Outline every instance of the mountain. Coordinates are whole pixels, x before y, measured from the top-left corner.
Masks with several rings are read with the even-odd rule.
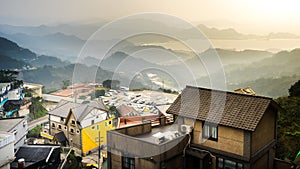
[[[0,56],[0,70],[5,69],[21,69],[25,67],[30,66],[28,64],[23,61],[14,59],[7,56],[1,55]]]
[[[5,38],[0,37],[0,55],[7,56],[13,59],[23,61],[28,61],[32,60],[36,58],[36,54],[27,49],[19,47],[16,43],[9,40]]]
[[[56,33],[44,35],[42,36],[30,35],[22,33],[10,34],[3,34],[2,32],[2,36],[17,43],[21,46],[28,48],[33,51],[40,54],[47,55],[59,56],[61,59],[66,60],[75,60],[76,57],[83,46],[85,42],[85,41],[73,35],[66,35],[62,33],[58,32],[56,32]]]
[[[65,66],[71,63],[67,62],[68,61],[63,61],[57,58],[57,57],[42,55],[39,56],[35,59],[30,62],[29,61],[30,65],[37,67],[42,67],[48,65],[50,65],[56,67],[60,67]]]
[[[8,69],[6,68],[13,69],[18,69],[29,68],[33,66],[36,67],[42,67],[46,65],[51,65],[56,67],[59,66],[64,66],[68,64],[68,62],[64,61],[52,56],[47,56],[43,55],[39,56],[35,53],[28,49],[23,48],[21,47],[16,43],[9,40],[5,38],[0,37],[0,48],[1,64],[0,68],[3,69]]]

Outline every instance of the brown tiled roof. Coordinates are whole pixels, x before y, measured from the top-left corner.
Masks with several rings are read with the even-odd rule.
[[[119,113],[120,113],[122,117],[129,116],[139,116],[138,110],[137,112],[133,107],[128,106],[124,104],[123,104],[119,106],[118,105],[117,109]]]
[[[270,104],[275,105],[275,109],[278,109],[277,105],[271,98],[259,96],[254,96],[229,92],[208,89],[196,87],[187,86],[177,98],[172,105],[168,108],[167,113],[178,115],[209,122],[216,123],[221,125],[228,126],[245,130],[254,131],[259,122],[263,116],[266,110]]]

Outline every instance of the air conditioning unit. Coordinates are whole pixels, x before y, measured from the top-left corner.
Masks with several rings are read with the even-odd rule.
[[[180,126],[180,130],[182,133],[186,133],[187,134],[192,132],[193,127],[188,125],[183,124],[183,125]]]
[[[155,142],[156,144],[160,144],[164,142],[165,141],[165,137],[164,136],[160,136],[155,138]]]

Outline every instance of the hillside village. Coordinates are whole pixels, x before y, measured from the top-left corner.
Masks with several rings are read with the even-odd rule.
[[[179,0],[145,1],[138,0],[122,1],[110,1],[100,0],[88,1],[58,0],[30,1],[7,0],[1,1],[0,10],[0,169],[300,169],[300,1],[282,1],[266,0],[238,1],[234,0],[220,1]]]
[[[151,91],[147,90],[131,91],[127,87],[109,86],[114,89],[103,87],[103,84],[74,84],[52,93],[42,94],[42,85],[26,83],[17,86],[12,83],[1,83],[1,117],[0,121],[1,137],[1,166],[11,168],[95,168],[99,167],[112,169],[125,168],[192,168],[196,167],[244,169],[251,168],[289,168],[297,165],[299,155],[292,161],[277,158],[278,140],[278,116],[285,110],[271,98],[256,95],[250,87],[229,92],[191,86],[187,86],[178,94],[165,93],[161,91]],[[37,99],[47,111],[41,116],[32,116],[33,110],[39,106],[33,101]],[[37,156],[41,151],[43,155]]]

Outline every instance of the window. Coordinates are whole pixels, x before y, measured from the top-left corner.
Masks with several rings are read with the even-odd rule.
[[[202,137],[206,139],[217,141],[218,139],[218,129],[217,124],[209,123],[205,122],[204,124],[203,122],[203,128]]]
[[[75,125],[75,120],[72,120],[71,123],[73,125]]]
[[[117,127],[118,123],[118,119],[116,118],[114,119],[113,120],[113,126],[116,127]]]
[[[58,125],[58,129],[61,130],[62,129],[61,125]]]
[[[74,129],[72,127],[70,130],[71,134],[74,133]]]
[[[79,134],[79,130],[76,130],[77,134]]]
[[[67,127],[65,125],[64,129],[67,130]]]
[[[221,158],[217,158],[217,169],[243,169],[243,165],[244,164],[240,163],[226,159]]]
[[[135,159],[134,158],[124,157],[123,155],[122,160],[122,169],[135,169]]]
[[[60,118],[61,122],[64,122],[64,118],[62,117]]]
[[[91,125],[95,124],[94,123],[94,120],[91,120]]]
[[[55,123],[52,123],[52,128],[55,128]]]
[[[109,125],[111,125],[111,121],[109,121]]]
[[[92,126],[91,129],[94,130],[95,128],[95,126]]]

